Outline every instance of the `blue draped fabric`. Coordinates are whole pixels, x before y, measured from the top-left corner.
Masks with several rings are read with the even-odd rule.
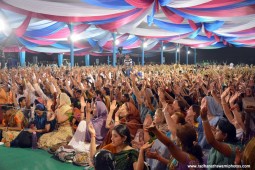
[[[61,49],[70,49],[70,45],[66,44],[57,43],[53,44],[50,46],[55,47]]]
[[[133,38],[128,39],[123,42],[118,45],[120,46],[124,46],[122,47],[128,46],[135,43],[138,39],[139,40],[140,39],[136,36],[131,37]]]
[[[18,38],[18,41],[22,44],[27,47],[35,47],[39,46],[39,45],[28,41],[22,38]]]
[[[223,21],[216,21],[212,23],[204,23],[204,26],[206,30],[212,32],[220,28],[224,25],[225,22]]]
[[[151,26],[153,22],[154,16],[155,14],[156,4],[154,1],[153,8],[151,14],[147,16],[147,22],[149,26]]]
[[[237,37],[222,37],[224,40],[229,41],[233,41],[237,39]]]
[[[60,30],[66,26],[66,23],[60,22],[56,22],[56,23],[52,25],[41,29],[26,31],[27,32],[23,35],[30,37],[35,38],[33,37],[38,37],[47,36],[55,33]]]
[[[210,45],[213,47],[219,47],[217,48],[225,47],[225,45],[221,42],[217,42],[217,43]]]
[[[201,30],[201,28],[199,28],[195,31],[190,35],[189,34],[189,38],[193,39],[197,37]]]
[[[253,0],[245,0],[245,1],[234,4],[229,5],[220,7],[208,8],[199,8],[201,9],[193,8],[187,8],[188,10],[203,11],[215,11],[224,10],[228,10],[232,9],[239,8],[251,5],[254,5],[255,3],[255,1]]]
[[[173,0],[159,0],[159,2],[161,6],[165,6],[171,2]]]
[[[182,34],[186,33],[193,32],[193,30],[190,26],[189,24],[175,24],[166,22],[159,20],[155,19],[153,20],[155,25],[156,25],[162,29],[173,32],[182,33]]]
[[[134,7],[126,2],[124,1],[126,0],[92,0],[94,1],[90,0],[81,0],[81,1],[86,3],[89,4],[96,6],[104,7],[105,8],[120,9],[130,9],[134,8]]]
[[[123,49],[122,54],[128,54],[132,52],[131,50],[124,50]]]
[[[196,22],[205,22],[212,21],[212,19],[202,17],[196,16],[189,14],[183,12],[178,10],[178,9],[167,7],[168,9],[182,17],[186,19],[195,21]]]
[[[125,15],[123,15],[116,17],[104,20],[95,21],[91,22],[83,22],[86,24],[90,24],[94,25],[105,24],[113,22],[127,17],[127,16],[132,15],[140,11],[142,9],[137,9]]]
[[[216,39],[212,36],[211,38],[209,38],[205,36],[198,35],[195,39],[197,40],[206,41],[213,41]]]
[[[93,38],[88,38],[87,40],[89,43],[93,48],[97,46],[98,46],[97,42],[92,39]]]

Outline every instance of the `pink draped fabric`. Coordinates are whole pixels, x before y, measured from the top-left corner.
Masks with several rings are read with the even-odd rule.
[[[210,8],[221,7],[229,5],[233,5],[233,4],[242,2],[245,0],[212,0],[212,1],[199,5],[191,7],[194,8]]]
[[[250,39],[252,40],[238,40],[234,42],[236,42],[243,43],[251,45],[255,45],[255,39]]]
[[[177,40],[188,37],[189,35],[193,33],[194,32],[190,32],[190,33],[183,34],[179,36],[175,36],[167,38],[166,41],[170,42],[174,40]]]
[[[0,0],[0,4],[1,8],[5,9],[21,14],[26,15],[30,15],[33,17],[41,19],[47,19],[55,21],[65,22],[69,23],[70,22],[77,22],[94,21],[103,20],[117,17],[125,15],[128,15],[134,11],[132,10],[136,10],[138,9],[134,9],[127,11],[114,14],[99,16],[81,17],[72,17],[58,16],[43,14],[35,13],[25,10],[14,7],[1,1]]]
[[[99,27],[106,30],[112,31],[116,31],[116,29],[134,20],[146,11],[148,9],[144,9],[140,10],[140,11],[121,19],[111,23],[97,25],[97,27]]]
[[[205,29],[205,33],[208,38],[211,38],[212,34],[212,32],[210,32]]]
[[[112,56],[112,53],[97,53],[91,52],[90,55],[95,56]]]
[[[75,43],[74,41],[74,46],[78,48],[91,48],[91,45],[87,42],[82,42],[76,41]]]
[[[130,35],[126,33],[126,34],[123,35],[116,39],[117,40],[119,41],[119,45],[120,44],[126,40],[129,36]],[[110,41],[109,41],[106,43],[105,44],[103,47],[104,48],[112,49],[113,44],[113,40],[112,40]]]
[[[190,20],[188,20],[190,26],[193,30],[197,30],[199,28],[195,23],[194,21]]]
[[[223,40],[223,44],[226,45],[229,43],[225,40]]]
[[[248,29],[236,32],[231,32],[234,34],[244,34],[255,33],[255,27]],[[230,34],[231,34],[231,33],[230,32]]]
[[[3,48],[3,52],[19,52],[24,51],[21,47],[21,49],[17,46],[8,46],[10,47],[5,47]]]
[[[31,19],[31,15],[28,15],[21,25],[17,28],[16,27],[15,32],[16,36],[20,37],[25,33],[27,28],[29,24]]]
[[[137,8],[147,8],[155,1],[153,0],[125,0],[126,2],[133,6]]]
[[[27,37],[23,36],[22,38],[30,42],[40,45],[51,45],[57,42],[53,41],[41,40],[34,39]]]
[[[55,39],[67,37],[70,35],[70,31],[69,28],[65,27],[67,28],[64,28],[53,34],[48,36],[44,36],[43,38],[51,39]],[[83,24],[79,24],[81,25],[74,26],[74,31],[72,31],[76,34],[78,34],[86,30],[90,25]]]
[[[166,7],[162,6],[161,8],[167,18],[174,23],[179,24],[183,22],[184,18],[176,14],[170,10]]]
[[[198,9],[197,10],[187,9],[178,9],[182,12],[187,13],[194,15],[201,16],[218,17],[232,17],[243,16],[248,15],[255,14],[255,5],[249,5],[251,6],[246,6],[238,8],[225,10],[211,11],[202,11]]]
[[[220,37],[215,34],[214,33],[214,37],[216,42],[220,42]]]
[[[213,40],[213,42],[209,42],[196,44],[191,44],[193,45],[189,44],[184,44],[182,45],[188,46],[192,48],[197,48],[206,47],[211,45],[216,42],[214,42]]]

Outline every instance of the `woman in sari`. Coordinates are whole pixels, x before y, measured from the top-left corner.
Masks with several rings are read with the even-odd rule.
[[[46,107],[42,104],[37,104],[35,108],[35,117],[33,122],[31,122],[30,128],[26,130],[21,131],[21,133],[10,143],[10,147],[15,147],[28,148],[32,146],[32,133],[35,132],[36,132],[37,138],[40,138],[43,134],[54,130],[56,121],[55,119],[51,120],[48,120],[47,117]]]
[[[67,142],[67,140],[68,138],[73,136],[71,127],[70,120],[72,116],[72,112],[71,101],[68,95],[64,93],[60,93],[60,94],[57,98],[57,108],[55,111],[55,115],[57,120],[58,128],[56,131],[45,134],[40,137],[38,144],[39,147],[44,149],[49,148],[57,144]],[[48,110],[51,110],[50,106],[48,106]]]
[[[102,149],[108,150],[112,153],[114,154],[115,159],[116,163],[115,168],[117,170],[130,170],[137,169],[138,151],[131,147],[131,136],[129,130],[125,125],[120,124],[116,126],[115,126],[112,131],[112,135],[111,140],[112,138],[112,143],[108,145],[107,145]],[[90,155],[92,159],[96,152],[95,133],[96,135],[95,130],[92,124],[90,124],[89,127],[89,131],[91,135],[91,148]]]
[[[3,120],[2,121],[2,125],[0,128],[1,129],[3,130],[2,134],[3,138],[2,137],[2,142],[7,143],[9,143],[17,137],[22,129],[26,126],[25,123],[26,125],[25,121],[24,116],[21,110],[17,110],[12,107],[6,107]]]
[[[121,106],[115,114],[115,117],[114,124],[112,124],[112,117],[113,113],[116,108],[116,101],[114,100],[111,105],[110,110],[110,112],[107,119],[107,127],[110,128],[110,129],[103,142],[100,147],[101,148],[102,148],[110,143],[111,143],[111,138],[112,134],[111,134],[113,126],[115,125],[115,126],[121,123],[121,124],[125,124],[129,130],[131,137],[132,141],[133,140],[136,134],[138,129],[142,129],[142,124],[141,124],[139,112],[133,103],[129,102],[127,102],[121,105]]]
[[[106,120],[108,112],[108,111],[105,104],[101,101],[96,101],[93,107],[93,118],[88,122],[92,123],[96,130],[96,143],[97,145],[101,144],[108,131],[108,130],[106,127]],[[89,152],[91,137],[87,128],[87,122],[83,120],[83,121],[80,122],[76,131],[73,137],[69,143],[68,145],[72,146],[75,149],[81,152]]]

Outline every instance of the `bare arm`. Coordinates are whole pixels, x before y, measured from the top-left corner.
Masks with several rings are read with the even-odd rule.
[[[231,156],[232,152],[231,148],[227,144],[220,142],[215,139],[211,129],[211,127],[208,120],[207,115],[207,110],[205,102],[204,104],[201,104],[201,116],[203,123],[204,134],[205,134],[208,144],[212,145],[212,147],[222,153],[224,156],[229,157]]]
[[[111,106],[110,107],[110,111],[107,117],[106,122],[106,128],[108,128],[109,130],[110,126],[111,126],[113,113],[117,106],[116,104],[116,100],[113,100]]]
[[[165,145],[166,145],[168,149],[172,155],[177,161],[182,163],[186,163],[188,155],[187,153],[183,151],[179,148],[166,136],[156,128],[154,127],[150,127],[149,130],[154,133],[159,140]]]

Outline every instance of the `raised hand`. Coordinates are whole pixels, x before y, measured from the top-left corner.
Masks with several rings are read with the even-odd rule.
[[[221,97],[222,99],[225,98],[228,94],[230,90],[230,87],[229,87],[222,93]]]
[[[149,127],[145,127],[145,129],[143,130],[150,132],[152,132],[156,130],[157,129],[154,122],[152,122],[152,123]]]
[[[202,120],[206,121],[207,119],[207,101],[204,97],[204,99],[202,99],[201,106],[200,114],[202,119]]]
[[[84,99],[84,96],[81,96],[80,99],[81,108],[84,108],[86,105],[87,104]]]
[[[145,150],[149,148],[153,145],[154,142],[150,143],[148,142],[144,144],[140,149],[144,151]]]
[[[150,114],[147,114],[144,121],[143,126],[143,128],[149,127],[152,123],[153,122]]]
[[[110,110],[113,111],[117,108],[116,100],[113,100],[110,107]]]
[[[238,97],[239,97],[241,93],[239,92],[234,92],[236,93],[232,96],[231,96],[229,101],[231,104],[235,104],[234,103]]]
[[[154,152],[149,151],[151,150],[147,150],[146,155],[147,158],[155,159],[158,160],[158,159],[160,156],[160,155],[157,150]]]
[[[46,107],[47,105],[47,110],[51,110],[51,106],[53,105],[53,101],[50,99],[47,100],[47,103]]]
[[[92,137],[92,135],[96,135],[96,133],[92,123],[89,123],[88,126],[88,130],[91,135]]]

